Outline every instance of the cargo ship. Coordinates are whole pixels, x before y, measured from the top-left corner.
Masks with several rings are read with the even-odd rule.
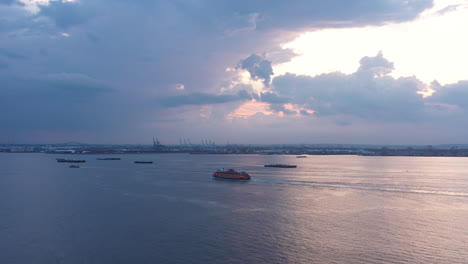
[[[295,165],[279,164],[267,164],[263,166],[266,167],[270,167],[285,168],[294,168],[298,167]]]
[[[139,164],[151,164],[154,162],[152,161],[134,161],[134,163]]]
[[[121,160],[121,158],[97,158],[97,160]]]
[[[57,162],[61,162],[76,163],[82,163],[86,162],[86,160],[70,159],[57,158],[57,160],[56,158]]]
[[[238,172],[232,169],[227,170],[221,169],[220,169],[213,173],[212,177],[215,179],[220,179],[239,180],[250,180],[251,178],[249,174],[245,172],[242,171]]]

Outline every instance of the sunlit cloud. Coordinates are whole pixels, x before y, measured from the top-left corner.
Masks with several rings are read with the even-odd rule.
[[[318,74],[339,71],[345,73],[351,73],[358,67],[357,63],[361,57],[374,54],[381,50],[394,61],[396,69],[391,75],[397,77],[414,75],[418,78],[428,83],[435,79],[444,84],[468,78],[466,70],[468,66],[468,35],[464,33],[468,27],[468,1],[436,1],[433,9],[424,12],[416,21],[378,26],[355,28],[329,29],[305,33],[292,42],[285,44],[282,48],[289,48],[301,55],[286,63],[274,66],[274,71],[277,76],[289,72],[314,76]],[[450,64],[450,71],[446,66]]]
[[[288,110],[295,113],[294,115],[296,116],[307,115],[311,115],[315,113],[315,111],[308,109],[305,108],[300,105],[296,104],[292,104],[288,103],[290,104],[285,104],[284,107]]]

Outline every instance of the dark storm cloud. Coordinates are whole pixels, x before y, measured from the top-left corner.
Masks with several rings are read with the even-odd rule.
[[[238,92],[237,94],[228,94],[218,95],[203,93],[196,93],[185,95],[171,96],[160,99],[160,104],[167,107],[175,107],[185,105],[199,105],[214,104],[218,104],[236,101],[243,101],[248,100],[252,98],[247,92],[243,90]]]
[[[64,127],[82,126],[95,130],[97,135],[111,123],[122,122],[122,129],[117,130],[121,140],[140,137],[146,127],[158,127],[157,116],[167,109],[174,109],[166,119],[176,118],[180,113],[174,106],[211,104],[221,107],[223,102],[231,104],[231,108],[249,99],[250,95],[219,93],[236,76],[227,70],[252,54],[262,54],[261,58],[245,65],[254,78],[270,83],[271,73],[271,64],[285,62],[296,56],[292,51],[281,49],[281,44],[293,39],[304,29],[318,29],[322,27],[351,27],[412,19],[433,3],[429,0],[409,1],[382,0],[324,1],[265,1],[236,1],[134,0],[83,0],[74,2],[52,1],[47,5],[40,5],[38,13],[33,14],[11,1],[2,0],[10,5],[0,5],[0,60],[9,65],[0,70],[0,93],[9,95],[15,103],[3,104],[3,110],[15,109],[9,118],[2,117],[4,127],[18,127],[22,123],[32,133],[37,129],[57,128],[63,119]],[[86,93],[69,95],[63,90],[51,91],[52,87],[58,87],[61,81],[40,79],[36,76],[59,74],[65,72],[95,77],[96,83],[105,83],[116,91],[94,93],[83,86],[75,86]],[[184,84],[187,95],[174,97],[176,84]],[[3,84],[13,82],[14,76],[23,76],[16,81],[17,93],[7,89]],[[279,87],[274,93],[281,97],[295,98],[281,92]],[[46,104],[49,112],[37,109]],[[222,113],[229,113],[230,108],[226,108]],[[274,100],[265,95],[265,100]],[[190,113],[193,118],[199,113]],[[102,113],[120,113],[115,115]]]
[[[264,0],[250,1],[246,0],[234,1],[222,1],[213,0],[209,1],[176,1],[178,8],[188,12],[192,16],[202,21],[206,21],[214,18],[218,21],[225,21],[226,17],[235,17],[251,15],[255,15],[256,19],[254,25],[257,30],[266,30],[274,28],[317,28],[325,26],[350,26],[346,23],[357,25],[370,24],[379,24],[390,21],[400,21],[409,20],[414,18],[425,9],[432,7],[434,1],[430,0],[415,0],[405,1],[383,0],[367,1],[369,0],[351,0],[347,1],[339,0],[331,0],[327,1],[317,0],[294,0],[290,1],[274,0]],[[136,3],[142,4],[148,1],[133,1]],[[342,24],[335,22],[347,22]]]
[[[76,75],[61,74],[41,78],[31,79],[26,79],[18,77],[6,77],[2,76],[2,88],[0,92],[0,123],[5,124],[4,128],[21,130],[26,129],[53,129],[74,130],[89,129],[103,121],[99,116],[95,103],[99,102],[99,98],[113,90],[84,76]]]
[[[191,28],[201,32],[210,31],[220,33],[243,33],[253,31],[266,31],[278,29],[285,30],[295,30],[308,28],[335,27],[348,27],[362,25],[382,24],[386,22],[411,20],[426,9],[432,7],[432,0],[412,0],[408,1],[382,0],[369,1],[365,0],[351,0],[347,1],[337,0],[326,1],[316,0],[304,0],[282,1],[261,0],[253,1],[244,0],[236,1],[228,1],[208,0],[204,1],[162,0],[155,1],[141,0],[131,1],[84,0],[77,2],[51,1],[49,5],[41,6],[40,15],[51,17],[61,28],[82,23],[91,17],[93,13],[100,15],[110,13],[114,13],[114,19],[119,19],[127,17],[120,12],[133,12],[137,16],[154,18],[153,22],[160,21],[174,29]]]
[[[273,74],[273,69],[270,61],[264,59],[258,55],[254,54],[252,54],[252,55],[241,61],[239,67],[249,72],[250,76],[253,80],[257,80],[259,79],[263,80],[264,84],[268,87],[270,83],[271,79],[271,77],[274,73]]]
[[[288,103],[290,98],[278,96],[277,94],[270,92],[264,92],[266,93],[261,93],[260,96],[259,101],[265,102],[269,103],[274,104]]]

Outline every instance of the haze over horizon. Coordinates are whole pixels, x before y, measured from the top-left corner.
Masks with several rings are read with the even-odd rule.
[[[156,0],[112,1],[104,0],[0,0],[0,143],[61,143],[70,141],[106,144],[149,144],[155,135],[163,144],[177,144],[180,138],[190,138],[193,143],[208,139],[219,144],[228,142],[242,144],[321,144],[466,144],[468,125],[468,38],[464,32],[468,25],[468,0],[433,0],[272,1]]]

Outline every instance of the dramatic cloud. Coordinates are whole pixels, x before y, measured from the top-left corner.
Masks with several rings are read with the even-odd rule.
[[[270,61],[262,59],[263,58],[255,54],[254,54],[241,61],[240,65],[239,65],[242,69],[246,70],[250,73],[250,77],[254,80],[258,80],[259,79],[263,80],[264,84],[268,87],[270,83],[271,79],[271,77],[274,73],[273,74],[273,69]]]
[[[289,103],[289,98],[285,97],[281,97],[274,93],[270,92],[260,93],[259,101],[265,102],[273,104]]]
[[[464,109],[464,111],[468,111],[468,81],[460,81],[454,84],[450,84],[443,86],[438,85],[434,93],[431,97],[428,98],[429,101],[436,103],[446,104],[456,106],[460,108]]]
[[[376,57],[365,57],[361,59],[359,68],[354,74],[332,73],[319,75],[314,77],[289,74],[275,77],[270,92],[261,96],[261,100],[272,104],[270,109],[287,114],[291,114],[291,110],[284,107],[291,103],[315,112],[313,115],[322,118],[336,118],[337,123],[349,125],[359,119],[371,122],[380,122],[418,124],[426,122],[442,125],[449,121],[467,117],[468,111],[468,81],[463,81],[453,84],[442,86],[436,82],[430,85],[434,92],[431,96],[425,98],[421,93],[430,87],[414,77],[394,78],[389,75],[394,68],[393,63],[384,58],[380,51]],[[309,115],[311,114],[301,109],[300,114]],[[343,122],[343,117],[349,121]]]
[[[432,6],[432,1],[424,0],[401,1],[385,0],[370,1],[360,0],[345,1],[337,0],[326,1],[314,0],[272,1],[264,0],[258,1],[232,1],[228,3],[220,1],[206,1],[204,6],[201,1],[196,3],[202,7],[206,7],[222,16],[233,12],[236,14],[257,14],[256,28],[262,30],[274,28],[318,28],[326,26],[347,26],[350,24],[378,24],[388,21],[402,21],[411,19],[415,17],[424,10]]]
[[[305,118],[334,117],[343,113],[370,120],[413,120],[425,115],[424,100],[417,92],[425,87],[414,77],[395,79],[388,75],[394,66],[380,55],[370,58],[363,58],[360,69],[354,74],[331,73],[313,77],[290,74],[277,77],[271,82],[274,65],[288,61],[298,54],[280,47],[306,30],[316,30],[333,27],[356,27],[412,20],[432,5],[432,0],[321,1],[317,0],[275,1],[198,1],[142,0],[128,1],[118,0],[44,1],[40,4],[21,5],[9,0],[1,0],[0,5],[0,120],[0,143],[15,133],[18,141],[53,142],[56,138],[100,143],[111,129],[113,142],[131,142],[144,143],[155,134],[170,138],[179,128],[193,128],[193,134],[214,133],[210,128],[252,98],[269,105],[271,110],[288,114],[295,127],[306,122],[295,120],[297,112]],[[264,132],[262,125],[284,128],[286,120],[282,119],[276,126],[269,123],[276,117],[259,114],[251,119],[226,121],[225,130],[234,131],[239,126],[246,131],[252,126],[251,133]],[[251,79],[261,81],[266,86],[261,92],[241,88],[238,69],[247,70]],[[79,139],[72,131],[87,131]],[[451,103],[448,97],[442,100],[447,104]]]
[[[299,104],[311,110],[316,111],[318,116],[343,115],[352,115],[366,119],[396,121],[404,120],[408,121],[421,120],[424,110],[424,104],[423,95],[416,93],[426,88],[422,82],[413,77],[395,79],[388,75],[393,68],[393,64],[386,60],[380,52],[376,57],[364,57],[359,68],[355,73],[348,75],[341,73],[322,74],[314,77],[289,74],[276,77],[273,81],[273,91],[284,97],[289,97],[288,103]]]

